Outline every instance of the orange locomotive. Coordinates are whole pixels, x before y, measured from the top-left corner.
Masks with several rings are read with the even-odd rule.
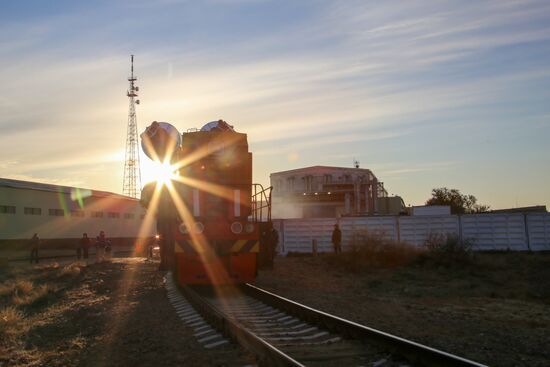
[[[261,243],[260,239],[262,230],[270,219],[270,188],[264,190],[260,185],[252,183],[252,153],[248,152],[247,134],[235,132],[231,126],[220,120],[205,125],[201,130],[185,132],[181,136],[181,142],[175,142],[163,131],[159,132],[158,127],[151,125],[142,136],[143,140],[163,145],[174,144],[171,161],[177,169],[177,173],[168,188],[172,193],[170,199],[173,203],[175,215],[172,226],[161,226],[162,231],[172,233],[160,233],[162,237],[173,243],[168,244],[167,256],[173,256],[173,264],[180,284],[226,284],[252,282],[256,276]],[[148,148],[142,144],[146,153]]]

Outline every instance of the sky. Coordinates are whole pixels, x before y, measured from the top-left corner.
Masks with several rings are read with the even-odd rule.
[[[128,108],[127,91],[130,54],[134,54],[141,104],[136,108],[139,133],[154,120],[170,122],[182,132],[222,118],[247,135],[254,158],[254,181],[269,184],[269,173],[314,165],[352,167],[355,158],[381,180],[390,194],[401,195],[407,205],[422,205],[435,187],[456,188],[495,208],[550,204],[550,1],[353,1],[174,0],[53,1],[23,1],[1,3],[0,9],[0,177],[84,187],[121,193],[122,189]],[[148,179],[152,164],[141,152],[143,179]]]

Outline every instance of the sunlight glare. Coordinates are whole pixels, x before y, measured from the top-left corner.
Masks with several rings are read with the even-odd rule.
[[[143,182],[146,183],[156,181],[160,185],[169,185],[170,181],[178,178],[176,168],[167,161],[163,162],[157,162],[151,161],[147,164],[142,166],[143,172]]]

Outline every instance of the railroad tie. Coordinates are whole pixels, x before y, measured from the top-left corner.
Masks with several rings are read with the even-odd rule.
[[[228,344],[230,342],[210,326],[185,298],[179,291],[169,272],[164,281],[167,297],[179,318],[189,327],[194,328],[194,335],[197,341],[206,349],[210,349]]]

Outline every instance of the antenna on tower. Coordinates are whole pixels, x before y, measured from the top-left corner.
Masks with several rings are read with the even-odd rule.
[[[134,55],[131,55],[131,74],[128,78],[129,84],[129,88],[127,92],[127,96],[129,99],[129,108],[127,129],[126,148],[123,185],[123,194],[137,199],[140,193],[141,185],[140,163],[138,145],[137,120],[136,116],[135,105],[141,102],[137,99],[139,88],[134,84],[137,80],[133,73],[134,69],[133,65]]]
[[[354,158],[353,163],[355,168],[360,168],[360,162]]]

